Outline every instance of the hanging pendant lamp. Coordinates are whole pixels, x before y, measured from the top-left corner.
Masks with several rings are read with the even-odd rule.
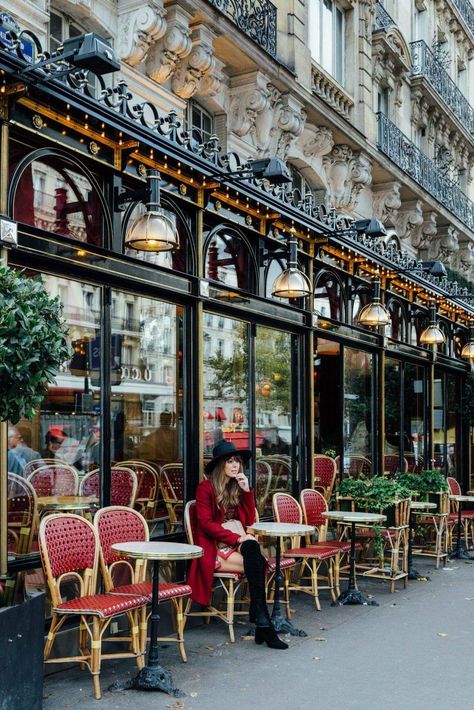
[[[160,173],[155,170],[149,170],[148,177],[149,200],[146,204],[146,212],[135,219],[127,233],[125,240],[125,245],[138,251],[153,252],[171,251],[179,247],[179,239],[175,221],[173,222],[171,215],[160,206]]]
[[[389,324],[391,319],[390,313],[381,301],[380,290],[380,280],[376,278],[373,282],[374,290],[374,295],[372,301],[363,307],[360,312],[358,318],[358,323],[363,326],[385,326]]]
[[[469,340],[463,347],[461,353],[461,357],[467,359],[474,360],[474,322],[471,322],[470,327],[470,331]]]
[[[288,244],[289,248],[289,256],[286,269],[276,278],[272,286],[272,296],[288,299],[306,297],[311,295],[312,291],[310,282],[308,278],[297,266],[297,242],[296,237],[291,237]]]
[[[436,308],[435,304],[430,304],[430,321],[427,327],[421,334],[420,339],[420,344],[425,345],[439,345],[444,344],[446,340],[446,336],[439,327],[436,317]]]

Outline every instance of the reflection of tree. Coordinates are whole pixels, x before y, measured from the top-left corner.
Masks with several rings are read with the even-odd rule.
[[[248,371],[247,362],[248,362],[246,340],[242,341],[236,341],[234,344],[234,351],[231,356],[227,357],[220,352],[208,359],[207,364],[210,372],[212,372],[213,378],[208,386],[213,395],[219,399],[227,397],[231,397],[240,403],[245,401],[247,397]]]
[[[347,366],[345,380],[345,393],[351,395],[350,399],[346,398],[345,403],[346,416],[350,417],[351,423],[351,430],[358,422],[365,422],[370,429],[371,401],[371,375],[370,370],[360,369],[355,370],[352,366]]]
[[[261,410],[267,409],[282,415],[288,415],[290,411],[291,399],[291,351],[290,336],[285,333],[261,327],[258,331],[258,336],[256,340],[256,392],[257,404]]]
[[[385,424],[386,434],[393,435],[399,431],[400,423],[400,410],[399,405],[400,387],[399,372],[398,365],[391,364],[386,366],[385,371]]]

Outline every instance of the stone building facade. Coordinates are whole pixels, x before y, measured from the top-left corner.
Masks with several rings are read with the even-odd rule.
[[[378,216],[403,248],[424,260],[439,260],[469,281],[474,277],[474,9],[470,0],[280,0],[229,0],[56,0],[35,2],[16,0],[6,8],[54,49],[61,40],[75,33],[94,30],[111,40],[122,61],[121,73],[136,98],[152,100],[162,111],[176,110],[182,123],[203,131],[205,136],[217,135],[223,149],[248,157],[278,156],[289,162],[302,200],[320,202],[354,218]]]

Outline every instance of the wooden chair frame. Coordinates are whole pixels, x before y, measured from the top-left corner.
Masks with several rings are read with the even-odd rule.
[[[44,663],[65,663],[78,662],[82,668],[86,665],[93,677],[94,692],[96,700],[101,698],[100,679],[101,660],[112,658],[135,658],[139,669],[144,665],[143,656],[140,646],[138,630],[133,610],[122,611],[103,619],[90,611],[63,611],[59,608],[62,603],[61,586],[64,581],[73,579],[79,586],[79,597],[94,595],[96,591],[99,559],[99,539],[94,527],[85,517],[69,514],[53,514],[42,519],[39,534],[40,550],[44,570],[51,596],[53,610],[51,624],[44,650]],[[89,527],[94,538],[95,544],[92,567],[63,573],[57,577],[53,576],[46,538],[46,527],[57,518],[70,518],[79,520],[81,524]],[[79,655],[49,659],[54,641],[66,618],[72,615],[80,617],[79,635]],[[127,616],[130,627],[131,651],[108,654],[102,654],[102,644],[104,635],[113,619],[122,614]]]
[[[427,531],[427,537],[430,531],[433,535],[433,540],[426,539],[424,543],[413,545],[413,554],[421,556],[436,557],[436,568],[438,569],[441,562],[446,565],[448,553],[448,527],[449,497],[447,493],[443,492],[440,492],[429,495],[437,495],[439,502],[436,512],[426,511],[413,513],[420,524],[426,525]]]

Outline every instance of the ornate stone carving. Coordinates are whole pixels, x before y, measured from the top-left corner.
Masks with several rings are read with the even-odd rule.
[[[396,181],[377,185],[372,187],[373,197],[373,212],[376,217],[380,219],[383,223],[388,222],[393,225],[395,221],[398,211],[401,206],[400,189],[400,183]]]
[[[435,211],[431,211],[423,213],[423,222],[418,227],[413,230],[412,237],[412,245],[420,251],[429,248],[431,241],[436,237],[438,229],[437,224],[437,215]]]
[[[309,158],[313,158],[323,156],[330,153],[334,145],[334,139],[331,129],[325,126],[315,126],[306,124],[305,128],[298,141],[302,154]]]
[[[167,25],[165,17],[166,12],[161,1],[153,0],[126,2],[122,0],[119,4],[118,31],[118,39],[117,44],[119,57],[131,66],[136,66],[145,59],[152,45],[164,35]]]
[[[148,76],[159,84],[163,84],[173,75],[180,60],[187,56],[191,52],[192,46],[190,35],[189,22],[192,16],[179,6],[173,6],[167,9],[167,31],[161,40],[153,46],[148,55],[146,69]]]
[[[242,77],[238,77],[232,83],[230,108],[229,113],[231,130],[240,137],[250,136],[257,155],[263,157],[270,155],[286,159],[290,146],[303,132],[306,118],[306,114],[301,103],[289,94],[282,95],[268,80],[260,71]]]
[[[329,206],[350,211],[354,210],[358,196],[363,187],[371,183],[371,160],[362,153],[354,153],[348,145],[335,145],[331,153],[323,157],[323,166],[325,171],[327,187],[326,201]]]
[[[201,24],[194,27],[191,34],[192,46],[191,51],[187,57],[179,62],[172,79],[172,88],[175,94],[184,99],[189,99],[196,93],[204,76],[214,71],[216,64],[213,52],[213,41],[215,36],[207,26]]]
[[[411,239],[418,229],[423,225],[424,219],[422,205],[421,201],[417,200],[412,202],[404,203],[403,208],[399,210],[395,224],[397,236],[401,239]]]
[[[474,242],[468,238],[464,237],[458,241],[459,247],[456,260],[457,264],[457,269],[465,275],[468,275],[474,272]]]
[[[423,92],[419,89],[414,89],[411,93],[412,107],[411,121],[415,125],[421,128],[426,128],[429,121],[429,104],[425,98]]]
[[[223,88],[225,77],[223,70],[225,64],[215,56],[214,59],[214,69],[204,75],[201,81],[197,92],[199,96],[212,97],[216,96]]]
[[[459,233],[451,224],[445,227],[439,228],[438,233],[438,239],[431,242],[431,248],[429,251],[430,258],[437,259],[451,266],[454,257],[459,249],[458,237]]]

